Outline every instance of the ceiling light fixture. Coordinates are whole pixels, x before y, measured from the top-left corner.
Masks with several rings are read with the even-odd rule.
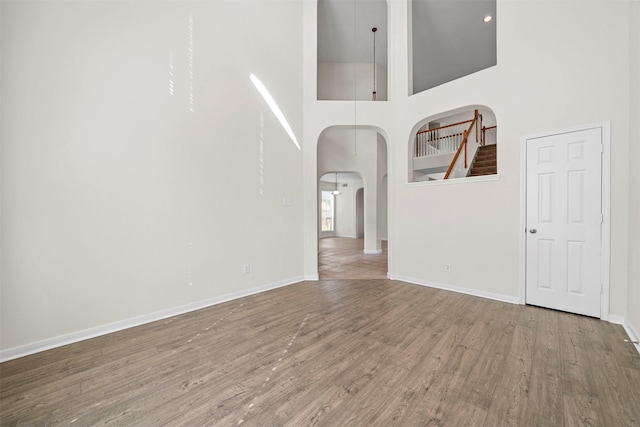
[[[492,15],[488,15],[484,17],[483,20],[484,23],[489,23],[493,19]]]
[[[335,190],[330,193],[334,195],[339,195],[341,194],[339,190],[338,189],[338,175],[336,171],[335,176]]]
[[[376,89],[376,35],[377,29],[378,28],[374,27],[370,30],[373,32],[373,84],[372,101],[376,101],[377,92]]]

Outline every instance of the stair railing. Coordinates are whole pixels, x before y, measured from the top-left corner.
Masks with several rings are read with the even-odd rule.
[[[482,135],[481,144],[483,145],[487,145],[487,135],[489,138],[489,145],[496,144],[496,132],[497,126],[493,125],[495,126],[484,127],[483,125],[482,130]]]
[[[467,145],[468,137],[474,125],[476,125],[479,118],[478,110],[475,110],[474,115],[474,119],[470,120],[470,124],[467,129],[463,131],[463,138],[456,152],[452,161],[449,166],[447,171],[444,177],[445,180],[449,178],[459,157],[461,152],[464,151],[464,166],[465,170],[468,166],[467,159]],[[478,141],[478,131],[476,126],[476,144]]]
[[[458,149],[464,137],[464,129],[468,128],[467,124],[472,123],[474,119],[464,121],[440,127],[417,132],[415,142],[415,149],[414,154],[415,158],[439,154],[452,153]]]

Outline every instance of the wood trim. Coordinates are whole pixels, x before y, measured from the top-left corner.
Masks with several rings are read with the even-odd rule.
[[[466,146],[468,138],[468,135],[477,120],[478,115],[478,111],[476,109],[474,119],[472,119],[468,130],[464,131],[464,136],[462,141],[452,161],[449,166],[449,167],[443,179],[446,180],[448,179],[458,158],[463,147],[464,147],[465,151],[465,169],[466,167]]]
[[[456,123],[443,126],[436,128],[426,130],[417,132],[416,136],[420,134],[425,133],[436,131],[447,128],[460,125],[463,124],[472,122],[475,119],[471,119],[469,120],[463,121]]]

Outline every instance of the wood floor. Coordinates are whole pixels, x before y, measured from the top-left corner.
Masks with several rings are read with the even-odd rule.
[[[320,279],[387,279],[387,241],[381,241],[382,252],[378,254],[364,254],[364,238],[328,237],[319,240],[318,270]]]
[[[580,425],[611,426],[640,426],[640,356],[632,345],[622,342],[626,337],[622,327],[595,319],[527,306],[520,306],[388,280],[329,280],[317,282],[304,282],[176,317],[0,364],[0,425],[56,425],[89,426],[101,424],[123,426],[173,425],[270,426],[567,426]]]

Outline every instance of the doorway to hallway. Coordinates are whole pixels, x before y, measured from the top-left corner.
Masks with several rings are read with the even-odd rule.
[[[387,279],[387,240],[382,240],[382,253],[368,254],[364,253],[364,238],[335,237],[319,238],[318,271],[320,280],[335,279]]]

